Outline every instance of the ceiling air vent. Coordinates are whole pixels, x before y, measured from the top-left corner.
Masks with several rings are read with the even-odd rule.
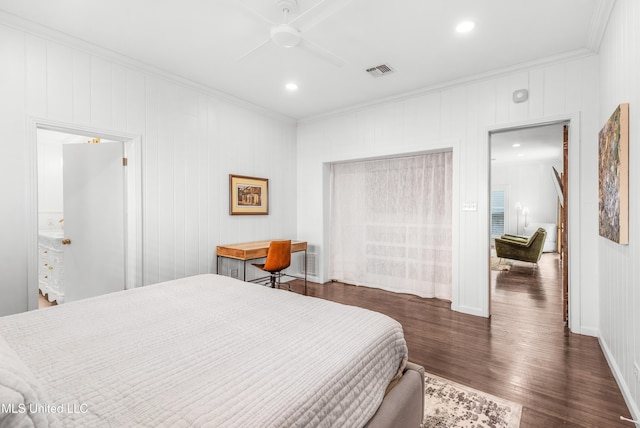
[[[367,69],[366,72],[370,74],[371,76],[376,77],[380,77],[394,72],[395,70],[390,66],[387,64],[383,64],[378,66]]]

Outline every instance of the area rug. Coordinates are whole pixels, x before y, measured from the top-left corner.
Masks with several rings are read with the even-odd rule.
[[[491,259],[491,270],[500,271],[508,271],[510,270],[512,266],[512,262],[508,260],[505,259],[492,256]]]
[[[493,428],[519,428],[522,409],[521,405],[430,374],[425,372],[425,401],[424,428],[450,428],[457,427],[480,428],[488,427]]]

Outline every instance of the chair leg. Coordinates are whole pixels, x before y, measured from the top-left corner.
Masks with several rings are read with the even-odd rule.
[[[499,265],[503,264],[505,261],[505,259],[501,257],[500,258]],[[502,273],[506,272],[507,275],[510,271],[510,269],[509,269],[505,271],[501,271],[500,273]]]

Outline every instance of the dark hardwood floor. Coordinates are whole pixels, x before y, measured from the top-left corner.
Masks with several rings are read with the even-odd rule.
[[[402,323],[408,345],[410,360],[424,366],[425,371],[524,405],[520,427],[629,427],[634,425],[620,420],[620,416],[631,416],[596,338],[569,333],[562,319],[562,309],[559,256],[552,254],[544,254],[536,271],[532,274],[531,264],[516,262],[510,272],[492,271],[492,316],[488,319],[451,311],[449,302],[339,283],[309,284],[308,294],[338,302],[363,307],[387,314]],[[291,289],[302,291],[297,282]]]

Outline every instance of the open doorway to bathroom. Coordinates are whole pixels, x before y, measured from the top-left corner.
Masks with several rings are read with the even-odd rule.
[[[125,289],[129,278],[130,287],[137,276],[136,267],[138,241],[136,200],[139,194],[135,175],[127,178],[127,168],[126,146],[134,144],[79,131],[38,127],[36,131],[37,185],[36,221],[37,225],[37,276],[38,308],[45,307]],[[129,202],[131,210],[126,210]]]
[[[85,215],[82,205],[93,203],[77,199],[84,197],[82,187],[94,186],[94,178],[107,173],[103,166],[98,166],[96,170],[90,171],[90,159],[80,159],[74,152],[78,149],[86,149],[92,152],[98,147],[89,145],[107,144],[114,145],[118,158],[122,158],[122,143],[87,135],[78,135],[45,129],[37,129],[38,182],[38,268],[39,308],[62,303],[69,300],[69,282],[75,287],[81,287],[77,282],[79,278],[90,276],[91,265],[81,266],[75,261],[71,251],[76,249],[79,240],[91,239],[92,231],[83,229],[84,225],[79,223],[77,217],[72,226],[77,232],[72,232],[73,242],[69,236],[65,236],[65,215],[71,211],[72,218]],[[109,178],[116,181],[115,197],[122,201],[122,171],[115,171],[116,176]],[[118,219],[123,219],[122,203],[116,205]],[[117,271],[123,271],[124,266],[116,266]],[[110,199],[110,195],[103,195],[99,198]],[[92,246],[100,246],[99,242],[93,242]],[[124,243],[117,244],[124,249]],[[117,230],[122,230],[122,226],[117,226]],[[98,188],[92,192],[101,192]],[[122,232],[118,240],[122,241]]]

